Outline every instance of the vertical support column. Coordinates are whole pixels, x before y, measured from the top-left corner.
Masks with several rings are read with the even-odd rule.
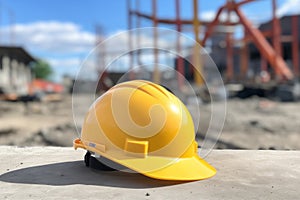
[[[3,68],[3,84],[4,88],[8,88],[10,86],[11,76],[10,61],[9,57],[5,56],[2,58]]]
[[[194,48],[193,57],[193,62],[195,66],[193,66],[197,69],[193,71],[196,73],[194,73],[195,81],[197,85],[203,85],[204,83],[203,74],[203,70],[201,52],[201,48],[200,46],[201,42],[199,36],[199,28],[198,9],[198,0],[193,0],[193,24],[195,39],[197,43]]]
[[[226,79],[229,83],[230,82],[233,80],[234,73],[233,66],[233,50],[232,41],[233,39],[232,32],[227,32],[226,35],[226,50],[227,48],[226,55]],[[229,24],[231,20],[231,11],[228,7],[227,9],[227,23]]]
[[[160,82],[160,74],[158,64],[158,51],[157,47],[158,37],[157,27],[158,23],[156,13],[157,15],[157,2],[156,0],[152,0],[152,8],[153,28],[154,26],[153,33],[154,49],[153,54],[154,52],[154,67],[153,78],[153,82],[157,83],[158,85]]]
[[[26,67],[27,71],[26,76],[27,74],[27,80],[29,84],[28,85],[28,93],[31,95],[33,95],[33,91],[34,93],[32,86],[31,88],[32,84],[33,80],[34,82],[35,76],[32,71],[30,67],[30,64],[27,64]]]
[[[176,43],[176,49],[179,55],[178,57],[177,55],[177,68],[178,72],[177,76],[178,80],[178,87],[181,88],[184,84],[184,78],[183,78],[185,75],[184,65],[184,61],[182,57],[180,56],[181,54],[181,45],[180,36],[178,33]],[[175,0],[176,10],[176,27],[178,32],[180,33],[181,32],[181,28],[180,11],[180,0]]]
[[[140,18],[137,14],[136,23],[137,32],[136,41],[137,47],[140,47]],[[141,66],[142,65],[141,56],[140,57],[141,53],[140,49],[138,49],[137,52],[137,61],[139,66]],[[140,5],[140,0],[136,0],[136,10],[139,11]]]
[[[272,13],[273,17],[272,22],[272,27],[273,39],[272,37],[273,42],[273,46],[275,51],[277,55],[282,56],[281,41],[281,30],[280,23],[276,15],[277,6],[276,1],[277,0],[272,0]]]
[[[25,66],[27,70],[26,69],[27,73],[26,71],[27,78],[27,82],[30,83],[32,82],[34,78],[32,72],[31,67],[30,69],[29,65],[27,65]]]
[[[248,46],[246,38],[247,37],[246,34],[243,40],[243,44],[241,50],[241,55],[240,66],[241,64],[240,73],[240,80],[243,81],[247,78],[246,77],[248,69],[248,62],[249,58],[248,53]]]
[[[280,23],[276,15],[277,5],[277,4],[276,0],[272,0],[272,40],[273,46],[275,53],[275,58],[273,59],[277,60],[280,55],[280,57],[282,56],[281,41],[281,30]],[[275,68],[276,73],[280,72],[279,71],[278,67]]]
[[[27,85],[25,77],[25,71],[24,64],[22,62],[18,62],[17,65],[17,79],[16,83],[18,88],[17,87],[18,94],[24,95],[28,94],[27,91]]]
[[[131,50],[133,49],[132,36],[130,32],[128,35],[128,45],[130,50],[129,55],[129,71],[130,69],[129,75],[129,79],[132,80],[134,79],[134,74],[132,69],[133,67],[133,52]],[[132,15],[131,4],[131,0],[127,0],[128,19],[128,30],[130,31],[132,28]]]
[[[13,91],[16,92],[17,92],[18,88],[17,81],[18,71],[17,73],[18,67],[18,63],[14,58],[11,63],[11,79],[12,83],[11,81]]]
[[[299,42],[298,19],[299,21],[298,16],[294,15],[295,16],[292,16],[292,50],[292,59],[293,63],[294,71],[296,77],[299,77],[300,73],[299,75]]]
[[[23,87],[26,87],[27,83],[28,85],[26,74],[26,68],[23,62],[19,62],[19,80],[21,85],[23,85]]]
[[[101,92],[99,91],[103,90],[105,91],[109,89],[107,85],[105,84],[105,80],[107,75],[106,70],[106,56],[107,56],[106,52],[106,48],[104,44],[102,44],[102,48],[100,49],[97,48],[96,56],[97,55],[95,62],[97,70],[99,80],[98,81],[96,92]],[[101,26],[100,25],[96,25],[96,41],[95,45],[97,46],[101,43],[103,42],[103,30]]]
[[[9,71],[8,70],[9,74],[9,83],[8,81],[9,85],[10,91],[13,87],[12,88],[13,84],[13,62],[12,64],[13,61],[10,57],[9,59],[9,63],[8,67]]]
[[[226,36],[226,50],[227,48],[226,55],[226,61],[227,65],[226,72],[226,76],[228,82],[229,80],[229,82],[233,80],[234,73],[233,68],[233,55],[232,38],[232,33],[227,33]]]
[[[30,76],[29,78],[28,69],[27,70],[28,67],[23,63],[21,63],[23,71],[24,76],[23,74],[24,88],[25,86],[24,91],[26,94],[29,94]]]

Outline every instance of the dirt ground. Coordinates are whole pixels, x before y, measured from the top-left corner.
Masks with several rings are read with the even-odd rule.
[[[64,101],[53,103],[31,102],[26,105],[20,102],[8,102],[0,101],[0,145],[34,146],[41,145],[68,146],[72,146],[72,139],[76,137],[72,115],[71,102],[71,96],[65,96],[63,100]]]
[[[224,149],[224,148],[235,149],[295,149],[300,150],[300,102],[286,103],[277,102],[255,97],[253,98],[244,100],[236,99],[230,99],[227,103],[227,113],[223,131],[215,148]],[[19,102],[10,102],[0,101],[0,145],[35,146],[71,146],[74,138],[78,137],[74,123],[72,113],[72,99],[70,95],[65,95],[62,102],[52,103],[44,103],[34,102],[27,105]],[[202,104],[200,108],[201,117],[200,128],[197,138],[201,143],[210,120],[210,104]],[[77,104],[78,108],[83,108],[79,114],[79,118],[83,119],[86,108]],[[82,95],[76,97],[84,104],[86,104],[86,96]]]
[[[277,102],[259,98],[245,99],[247,100],[236,99],[232,99],[227,102],[227,113],[224,127],[217,146],[219,148],[255,149],[262,149],[299,150],[300,148],[300,114],[299,110],[300,106],[300,102],[287,103]]]

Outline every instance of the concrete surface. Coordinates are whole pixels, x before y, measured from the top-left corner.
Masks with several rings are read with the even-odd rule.
[[[251,199],[300,199],[300,151],[284,151],[230,150],[215,150],[205,159],[217,168],[218,172],[216,176],[210,179],[206,180],[191,182],[175,182],[155,180],[146,177],[139,174],[120,172],[95,171],[85,167],[81,159],[85,153],[82,149],[76,151],[71,148],[45,147],[34,147],[20,148],[8,146],[0,146],[0,199],[113,199],[215,199],[228,199],[232,200]]]

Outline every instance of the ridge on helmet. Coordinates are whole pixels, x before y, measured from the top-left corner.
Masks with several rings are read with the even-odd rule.
[[[215,169],[198,155],[198,145],[195,139],[195,134],[194,125],[190,113],[182,102],[173,94],[163,87],[152,82],[141,80],[135,80],[121,83],[114,86],[96,100],[91,106],[86,115],[81,133],[81,138],[74,140],[74,149],[82,148],[88,151],[101,156],[111,161],[152,178],[167,180],[199,180],[211,177],[217,173]]]

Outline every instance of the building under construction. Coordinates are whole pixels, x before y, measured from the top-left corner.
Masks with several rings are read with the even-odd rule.
[[[276,90],[284,84],[293,82],[299,79],[299,35],[300,22],[299,15],[287,16],[278,18],[276,14],[277,6],[276,0],[265,0],[270,2],[270,8],[272,12],[272,17],[269,21],[258,26],[254,26],[247,16],[242,12],[241,7],[247,4],[253,4],[258,3],[252,0],[244,0],[238,1],[230,0],[224,1],[223,5],[219,7],[212,21],[199,20],[199,8],[204,1],[196,0],[191,0],[192,5],[191,10],[192,15],[191,18],[182,18],[181,8],[182,0],[174,0],[175,9],[173,18],[164,18],[158,15],[157,11],[159,8],[157,0],[151,0],[151,6],[148,11],[140,11],[140,0],[127,0],[128,19],[128,29],[136,28],[140,28],[144,21],[148,21],[154,27],[171,27],[179,32],[186,33],[193,36],[194,40],[206,48],[209,48],[209,54],[216,64],[223,77],[224,83],[242,84],[246,87],[254,87],[259,89],[263,88],[267,85],[268,90]],[[195,71],[201,71],[201,62],[195,66],[185,66],[190,64],[185,62],[185,58],[180,58],[176,57],[174,63],[174,68],[180,73],[189,79],[193,78],[197,85],[203,84],[202,75]],[[235,31],[237,26],[242,27],[243,35],[239,40],[234,37]],[[159,83],[159,70],[153,70],[153,80]],[[185,48],[183,44],[179,40],[175,41],[178,52]],[[284,94],[292,95],[293,87],[284,87]],[[129,47],[134,42],[142,42],[139,38],[135,39],[129,36]],[[153,33],[153,43],[155,44],[161,36],[157,33]],[[157,62],[160,51],[153,51],[152,55]],[[136,53],[130,53],[130,57],[142,57],[141,52]],[[133,66],[134,58],[130,58],[129,66]],[[231,19],[233,15],[238,19],[236,21]],[[189,56],[198,56],[195,52]],[[104,55],[109,55],[109,50]],[[228,16],[224,19],[223,15]]]
[[[17,99],[18,96],[28,95],[29,91],[28,90],[28,86],[34,78],[31,67],[31,63],[36,61],[36,59],[21,47],[5,46],[0,46],[0,97],[5,95],[5,98],[13,100]]]

